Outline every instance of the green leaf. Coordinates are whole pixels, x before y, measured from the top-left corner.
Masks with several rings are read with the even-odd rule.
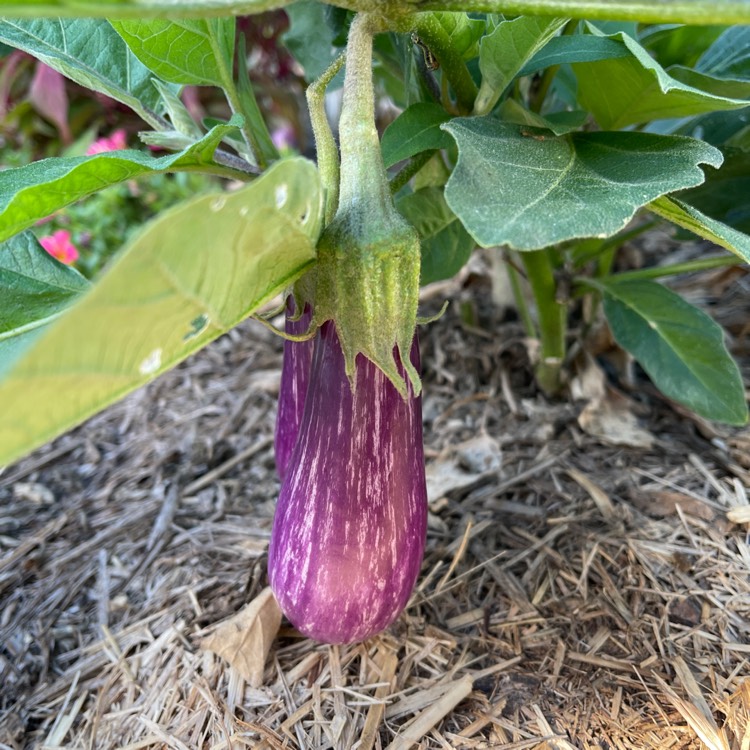
[[[439,105],[421,101],[410,106],[385,128],[381,141],[381,147],[386,168],[426,150],[448,148],[452,146],[451,138],[440,129],[440,125],[450,120],[451,116]]]
[[[478,43],[485,31],[486,25],[485,20],[472,19],[465,13],[434,12],[433,16],[444,29],[454,53],[466,60],[473,58],[478,54]]]
[[[57,317],[89,288],[89,282],[75,270],[57,261],[41,247],[31,232],[25,232],[0,245],[0,297],[4,301],[0,308],[0,377],[10,366]]]
[[[694,67],[700,57],[716,40],[724,30],[724,26],[703,26],[664,24],[648,26],[642,29],[637,37],[639,41],[657,60],[665,68],[674,65],[681,65],[689,67]],[[636,39],[637,32],[629,34]]]
[[[604,294],[604,310],[613,334],[619,345],[631,353],[649,375],[656,386],[668,397],[686,406],[703,417],[735,425],[744,425],[748,417],[743,384],[738,368],[725,346],[721,327],[708,316],[659,283],[651,281],[620,281],[613,278],[600,281]]]
[[[735,26],[724,31],[705,53],[700,58],[696,64],[696,69],[701,72],[712,75],[725,78],[735,78],[743,80],[750,80],[750,26]]]
[[[479,63],[482,79],[474,110],[478,114],[485,114],[491,111],[509,85],[526,63],[534,57],[564,24],[567,19],[530,16],[521,16],[510,21],[502,21],[492,33],[483,37],[480,43]]]
[[[301,0],[288,6],[286,12],[289,18],[289,29],[281,38],[284,45],[303,68],[306,81],[311,82],[317,79],[329,67],[341,50],[335,45],[334,40],[337,34],[328,21],[327,6],[316,0]],[[339,72],[332,82],[332,88],[339,88],[343,81],[343,73]]]
[[[530,75],[549,67],[567,63],[590,62],[607,59],[628,56],[628,51],[624,46],[616,41],[607,37],[582,34],[578,34],[571,36],[560,36],[551,38],[543,48],[518,71],[518,76]]]
[[[0,171],[0,242],[59,209],[108,186],[145,174],[193,169],[210,165],[214,151],[225,136],[237,129],[241,118],[233,117],[228,124],[216,126],[200,140],[179,153],[156,158],[138,151],[127,150],[108,152],[92,156],[57,158],[46,159],[17,168]]]
[[[633,132],[578,132],[554,138],[545,130],[536,131],[496,121],[490,118],[457,118],[442,126],[456,139],[459,151],[458,163],[446,187],[446,200],[472,236],[484,247],[505,243],[519,250],[533,250],[575,238],[610,236],[624,227],[638,209],[663,194],[701,183],[705,177],[698,164],[720,165],[723,157],[718,149],[690,138]]]
[[[105,94],[126,105],[142,116],[146,121],[154,124],[155,113],[161,110],[160,95],[152,83],[153,74],[137,59],[107,21],[87,19],[50,19],[28,20],[0,19],[0,40],[32,55],[69,78],[83,86]]]
[[[421,285],[453,277],[468,260],[475,246],[475,242],[445,202],[442,189],[437,187],[428,187],[405,196],[398,201],[397,207],[400,212],[419,232],[421,240]]]
[[[702,213],[692,206],[673,197],[663,196],[648,204],[649,210],[681,227],[689,230],[697,235],[729,250],[746,262],[750,264],[750,236],[733,228]]]
[[[302,158],[278,162],[255,182],[233,193],[203,196],[173,209],[146,225],[91,291],[61,317],[0,382],[0,464],[5,464],[67,429],[160,374],[240,322],[301,274],[313,260],[322,211],[321,190],[315,166]]]
[[[164,80],[179,84],[223,86],[226,82],[226,72],[231,71],[234,51],[235,18],[216,19],[176,20],[149,19],[110,22],[113,27],[140,61]]]
[[[629,53],[626,57],[572,65],[578,81],[578,94],[580,103],[591,112],[602,129],[618,129],[631,125],[658,119],[685,117],[713,111],[735,109],[747,106],[745,101],[711,94],[683,83],[670,76],[648,53],[645,49],[629,36],[620,33],[608,38],[620,41]]]

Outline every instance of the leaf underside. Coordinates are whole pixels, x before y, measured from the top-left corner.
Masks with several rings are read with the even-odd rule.
[[[313,261],[322,210],[321,192],[316,169],[310,162],[300,158],[279,162],[253,184],[233,193],[204,196],[177,207],[150,222],[81,301],[62,315],[0,382],[0,466],[48,440],[160,374],[240,322],[297,277]]]

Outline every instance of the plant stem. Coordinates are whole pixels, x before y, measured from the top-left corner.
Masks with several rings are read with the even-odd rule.
[[[414,29],[419,37],[438,61],[455,94],[459,112],[463,114],[468,114],[472,111],[478,91],[477,87],[463,59],[456,51],[447,32],[435,16],[431,13],[419,13],[414,18]]]
[[[430,160],[436,152],[435,150],[428,150],[414,156],[390,181],[390,190],[392,195],[397,194]]]
[[[366,14],[357,14],[350,27],[346,53],[346,68],[339,131],[342,135],[340,146],[341,155],[339,209],[357,206],[374,207],[391,200],[374,114],[375,109],[372,66],[373,36],[376,30],[374,19]],[[382,205],[383,212],[387,212],[390,206]]]
[[[549,249],[520,253],[536,304],[540,334],[540,359],[536,368],[537,383],[545,394],[549,396],[558,392],[560,388],[560,377],[565,354],[566,315],[567,310],[565,305],[557,301],[557,286]]]
[[[517,310],[523,326],[526,336],[530,338],[537,338],[538,334],[536,327],[530,313],[521,285],[521,277],[518,269],[512,259],[506,258],[506,265],[510,283]]]
[[[267,125],[258,105],[254,90],[250,80],[247,62],[246,41],[244,35],[240,35],[239,40],[240,44],[238,70],[238,86],[237,90],[240,112],[245,118],[258,145],[261,157],[261,166],[278,159],[279,153],[270,135]]]
[[[747,0],[725,0],[711,4],[697,0],[677,0],[645,3],[641,0],[423,0],[419,5],[421,11],[440,11],[501,13],[508,15],[541,15],[574,17],[592,20],[632,20],[647,23],[671,23],[731,25],[748,23]],[[62,3],[58,0],[43,0],[31,3],[27,0],[6,0],[3,6],[3,17],[94,17],[116,19],[136,19],[162,17],[166,14],[172,19],[221,17],[229,13],[244,15],[273,10],[288,4],[288,0],[229,0],[207,4],[205,0],[154,0],[147,4],[130,0],[115,3],[98,0],[78,0],[74,3]],[[383,0],[337,0],[337,6],[357,11],[378,10]],[[387,9],[395,16],[402,16],[410,12],[414,2],[389,2]]]
[[[742,265],[743,261],[739,258],[730,254],[721,255],[673,264],[668,266],[652,267],[617,273],[607,278],[618,281],[628,281],[652,279],[689,273],[716,268],[738,265]],[[576,284],[580,280],[576,279]]]
[[[322,184],[325,192],[325,225],[329,224],[335,214],[338,205],[339,189],[339,152],[325,110],[325,92],[327,87],[343,65],[345,58],[345,53],[341,53],[322,75],[307,87],[306,94],[309,114],[316,146],[317,162]]]
[[[235,83],[231,67],[227,62],[213,35],[211,35],[211,45],[218,67],[224,93],[233,114],[240,114],[243,118],[243,124],[241,130],[244,139],[257,165],[262,169],[267,165],[269,158],[278,158],[252,89],[247,78],[247,87],[242,96]],[[241,37],[239,69],[247,77],[247,65],[244,50],[244,41]]]

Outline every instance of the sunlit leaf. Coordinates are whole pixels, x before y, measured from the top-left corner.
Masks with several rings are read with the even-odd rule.
[[[321,192],[316,169],[309,161],[298,158],[277,163],[255,182],[235,192],[203,196],[171,210],[151,222],[137,235],[96,285],[80,301],[62,315],[0,381],[0,465],[5,464],[78,423],[110,403],[152,379],[240,322],[302,273],[313,262],[322,209]]]
[[[140,61],[166,81],[179,84],[208,85],[220,86],[226,82],[226,71],[231,75],[234,46],[235,23],[234,18],[218,19],[173,20],[153,19],[111,21],[113,27]]]

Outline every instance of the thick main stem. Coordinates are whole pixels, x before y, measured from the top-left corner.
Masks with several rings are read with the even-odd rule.
[[[342,135],[340,147],[341,156],[340,177],[339,210],[349,210],[360,205],[370,208],[377,204],[391,200],[375,122],[375,108],[372,67],[373,36],[376,30],[373,19],[368,14],[359,14],[354,19],[350,28],[346,54],[346,69],[339,131]],[[388,211],[390,207],[383,205],[383,210]]]
[[[536,370],[536,378],[539,386],[546,395],[554,395],[560,388],[560,376],[565,355],[565,329],[567,313],[566,306],[557,300],[557,286],[549,252],[545,250],[520,253],[536,303],[540,335],[540,357]]]

